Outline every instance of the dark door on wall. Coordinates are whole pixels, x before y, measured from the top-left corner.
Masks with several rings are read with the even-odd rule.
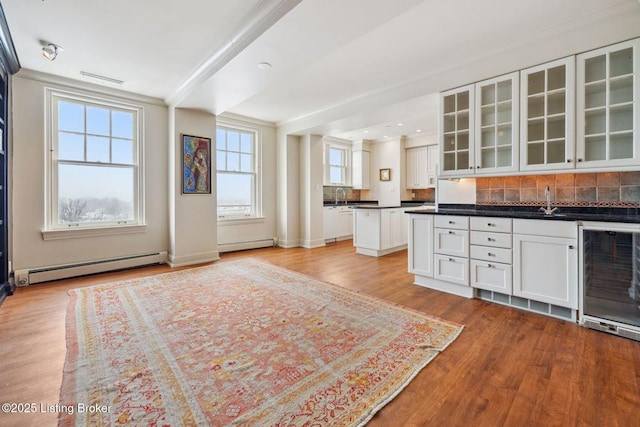
[[[7,295],[11,295],[15,288],[9,267],[10,256],[9,251],[10,247],[9,242],[10,200],[8,195],[10,158],[9,153],[8,135],[10,131],[11,120],[10,116],[9,99],[10,94],[9,85],[10,75],[14,74],[20,70],[20,65],[3,10],[0,3],[0,133],[0,305]]]
[[[8,167],[7,144],[7,117],[8,105],[7,101],[8,87],[8,82],[6,70],[0,70],[0,282],[4,287],[4,293],[10,296],[13,292],[13,286],[9,279],[9,255],[8,250],[9,246],[8,231],[8,197],[7,190],[8,178],[7,171]]]

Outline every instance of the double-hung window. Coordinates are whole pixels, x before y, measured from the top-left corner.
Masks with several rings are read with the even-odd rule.
[[[140,132],[141,108],[78,96],[49,92],[51,119],[51,145],[50,154],[51,182],[49,194],[49,229],[54,230],[79,228],[112,227],[143,224],[141,195]]]
[[[342,144],[324,142],[324,167],[325,185],[334,185],[345,186],[350,185],[350,147]]]
[[[220,219],[232,219],[249,218],[259,216],[259,177],[257,173],[258,133],[252,130],[223,126],[218,126],[216,137],[217,198],[217,214]]]

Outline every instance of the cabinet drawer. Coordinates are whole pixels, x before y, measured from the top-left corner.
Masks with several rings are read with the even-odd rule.
[[[478,246],[472,245],[470,249],[470,257],[473,259],[482,260],[490,262],[496,262],[508,264],[512,264],[512,253],[511,249],[498,248],[494,247]]]
[[[468,240],[469,232],[462,230],[456,230],[437,228],[434,231],[434,252],[442,254],[467,258],[469,253],[469,247]]]
[[[449,282],[467,286],[469,285],[469,278],[468,274],[469,268],[469,263],[468,259],[435,254],[434,259],[435,263],[434,276],[437,279]]]
[[[509,233],[495,233],[491,232],[472,231],[470,234],[470,244],[473,245],[489,246],[494,247],[505,248],[509,249],[512,248],[512,235]]]
[[[488,231],[506,233],[511,233],[512,229],[512,219],[510,218],[479,217],[470,217],[470,226],[471,230],[484,231]]]
[[[578,227],[576,221],[549,220],[541,219],[514,219],[513,226],[513,233],[516,234],[542,236],[556,237],[577,238],[578,236]]]
[[[435,220],[435,227],[442,228],[454,229],[467,230],[469,229],[469,217],[465,216],[436,215]]]
[[[510,265],[476,260],[470,260],[470,285],[475,288],[495,291],[509,295],[512,294],[512,269]]]

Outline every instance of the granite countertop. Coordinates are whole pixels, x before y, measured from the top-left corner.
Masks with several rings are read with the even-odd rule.
[[[352,208],[361,209],[386,209],[409,208],[415,208],[416,210],[420,210],[431,209],[432,211],[435,209],[435,205],[433,203],[417,201],[401,201],[401,205],[390,205],[382,206],[377,204],[377,202],[374,204],[356,204],[352,206]]]
[[[500,217],[524,219],[534,219],[568,221],[620,222],[623,223],[640,223],[640,209],[636,208],[627,208],[559,207],[557,211],[552,215],[546,215],[538,209],[540,207],[490,206],[462,205],[441,205],[435,210],[409,210],[405,213],[448,215],[471,216]]]
[[[365,201],[346,201],[348,202],[341,201],[337,203],[333,201],[324,201],[322,206],[348,206],[353,208],[376,209],[399,208],[404,208],[411,207],[420,208],[428,206],[435,208],[434,202],[416,201],[401,201],[401,205],[386,206],[382,206],[378,205],[378,201],[373,201],[367,200]]]

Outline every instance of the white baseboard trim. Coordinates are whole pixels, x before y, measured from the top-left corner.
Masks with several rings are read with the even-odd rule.
[[[168,259],[168,265],[173,268],[205,263],[217,261],[220,259],[219,253],[220,252],[216,251],[209,252],[176,257],[174,254],[169,254]]]
[[[273,247],[275,246],[275,238],[269,238],[265,239],[252,241],[239,242],[223,243],[218,243],[218,250],[220,253],[260,248]]]
[[[319,239],[313,240],[304,240],[302,241],[300,246],[304,248],[311,249],[317,248],[325,246],[325,242],[323,238]]]
[[[289,248],[300,247],[300,241],[296,239],[294,240],[289,240],[279,239],[278,242],[278,246],[282,248]]]

